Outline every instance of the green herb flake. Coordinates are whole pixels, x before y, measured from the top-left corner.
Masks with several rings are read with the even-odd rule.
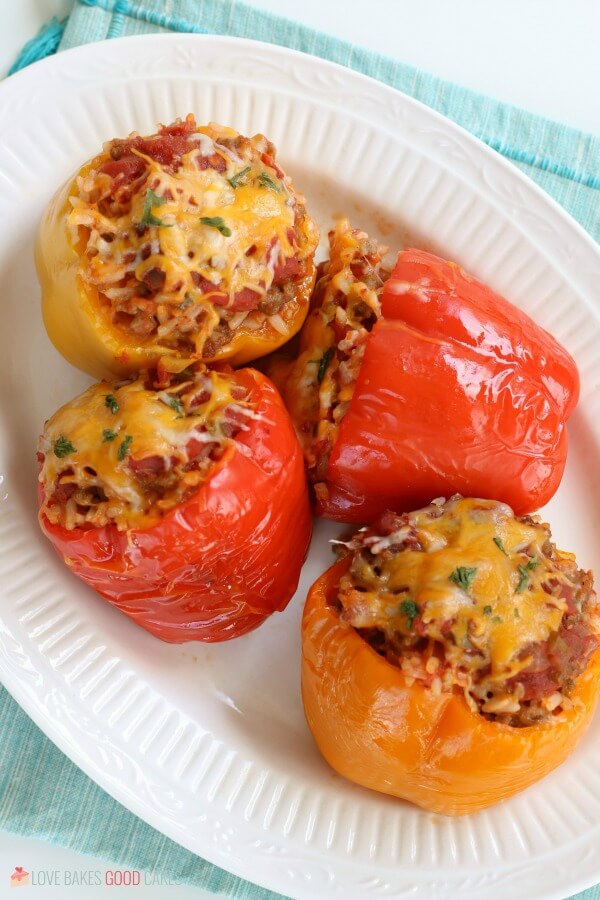
[[[262,186],[267,187],[272,190],[278,193],[281,193],[282,189],[266,172],[262,172],[258,177],[258,181]]]
[[[513,611],[516,618],[520,618],[520,614],[519,609],[515,607]]]
[[[133,440],[133,436],[127,434],[119,447],[117,456],[119,461],[123,461],[129,453],[130,448]]]
[[[449,578],[466,592],[467,592],[477,572],[477,567],[470,567],[460,566],[452,572]]]
[[[521,594],[525,589],[529,581],[529,573],[528,569],[519,564],[518,569],[520,575],[520,579],[516,589],[514,593]]]
[[[200,220],[201,224],[217,229],[223,236],[228,237],[232,235],[232,231],[225,223],[222,217],[201,217]]]
[[[328,367],[331,360],[334,354],[333,348],[328,348],[323,355],[320,361],[317,376],[317,380],[319,384],[323,381]]]
[[[117,438],[118,434],[117,432],[111,429],[104,429],[103,432],[102,442],[112,442]]]
[[[105,397],[105,405],[111,412],[114,416],[118,412],[119,408],[118,402],[114,394],[107,394]]]
[[[182,417],[184,412],[182,404],[179,398],[174,396],[168,399],[168,405],[177,413]]]
[[[140,227],[146,227],[151,225],[158,227],[172,227],[172,225],[166,223],[161,219],[153,215],[152,209],[160,206],[167,202],[165,198],[159,196],[150,189],[147,189],[145,199],[142,217],[140,221]]]
[[[484,615],[489,616],[493,615],[492,614],[492,609],[491,605],[487,605],[483,607],[483,611]]]
[[[407,626],[409,630],[411,630],[415,619],[419,614],[419,610],[418,606],[414,600],[408,599],[401,602],[400,607],[400,611],[406,615],[407,619]]]
[[[495,624],[501,624],[503,623],[503,619],[499,616],[495,615],[494,617],[493,615],[492,622]]]
[[[503,544],[502,540],[498,537],[493,537],[493,541],[501,552],[506,556],[508,556],[508,554]]]
[[[77,451],[76,448],[64,435],[60,435],[53,445],[53,451],[56,457],[63,458]]]
[[[538,564],[538,560],[534,558],[531,558],[526,565],[526,570],[531,570],[535,569]]]
[[[247,174],[251,171],[251,167],[249,166],[238,172],[233,176],[231,178],[227,179],[232,188],[236,188],[240,185]]]

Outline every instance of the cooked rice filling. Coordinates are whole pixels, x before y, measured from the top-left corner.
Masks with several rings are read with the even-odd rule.
[[[58,411],[48,422],[38,445],[38,455],[41,465],[39,480],[43,486],[44,498],[41,513],[51,522],[69,529],[99,527],[114,524],[119,530],[152,525],[168,512],[198,491],[241,431],[247,430],[256,414],[248,389],[237,382],[232,374],[208,370],[200,363],[192,369],[173,374],[160,369],[147,377],[115,385],[104,383],[96,384]]]
[[[387,249],[362,231],[351,228],[348,220],[341,220],[329,234],[330,258],[320,266],[309,317],[303,329],[302,350],[287,379],[287,392],[293,399],[295,423],[306,459],[309,476],[317,491],[322,488],[332,448],[337,438],[339,427],[349,407],[363,360],[367,336],[381,314],[380,297],[388,273],[382,264]]]
[[[507,505],[493,501],[455,497],[447,502],[440,500],[423,509],[405,515],[386,514],[370,528],[364,529],[346,546],[352,555],[349,571],[340,581],[338,600],[341,617],[359,631],[377,652],[402,669],[409,684],[419,682],[435,693],[460,691],[473,711],[516,728],[550,720],[570,706],[572,687],[599,643],[600,623],[591,573],[578,569],[574,556],[556,549],[551,541],[549,527],[537,517],[515,517]]]
[[[230,341],[237,330],[255,331],[265,326],[277,333],[287,333],[287,319],[293,315],[297,288],[312,270],[312,259],[318,239],[316,227],[306,213],[303,200],[275,162],[275,147],[262,135],[247,138],[219,125],[197,126],[192,115],[147,138],[134,134],[125,140],[113,139],[77,178],[68,221],[71,239],[80,252],[80,278],[95,294],[111,325],[140,341],[154,340],[164,347],[211,357]]]

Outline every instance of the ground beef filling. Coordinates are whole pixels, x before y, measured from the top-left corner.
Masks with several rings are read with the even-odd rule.
[[[212,372],[199,365],[178,374],[158,370],[144,378],[114,386],[103,384],[95,385],[56,414],[49,422],[39,444],[40,480],[44,489],[43,513],[49,521],[67,528],[95,528],[113,524],[120,530],[150,525],[197,492],[241,432],[248,430],[255,409],[248,388],[237,382],[232,374]]]
[[[227,345],[241,327],[253,332],[267,326],[276,332],[286,333],[286,315],[312,276],[312,261],[318,235],[300,197],[276,163],[274,146],[260,134],[250,139],[220,126],[198,127],[190,115],[149,137],[136,135],[106,143],[104,151],[78,179],[68,223],[82,256],[81,277],[92,286],[111,323],[131,338],[156,341],[163,347],[211,358]],[[247,221],[255,215],[256,236]]]
[[[349,571],[341,580],[336,605],[342,619],[352,624],[379,654],[402,669],[409,683],[419,682],[435,693],[462,692],[471,709],[491,720],[518,728],[551,720],[570,706],[573,687],[599,643],[598,611],[591,573],[579,569],[572,555],[559,552],[550,539],[550,529],[535,517],[514,517],[507,506],[493,502],[454,498],[445,504],[441,500],[418,512],[398,516],[389,512],[343,547],[351,554]],[[493,595],[501,587],[502,597]]]
[[[324,480],[337,429],[347,411],[364,356],[366,338],[380,314],[379,300],[383,284],[390,273],[381,268],[381,260],[388,250],[361,232],[354,232],[357,244],[353,257],[344,267],[350,275],[349,280],[335,279],[339,271],[332,247],[332,259],[319,267],[315,301],[328,321],[334,340],[321,359],[317,373],[317,379],[324,402],[322,408],[324,427],[313,426],[315,463],[309,473],[316,482]]]
[[[305,456],[310,480],[318,491],[324,478],[340,424],[349,407],[364,355],[366,338],[380,315],[380,298],[383,285],[390,273],[381,263],[388,249],[362,231],[351,228],[347,220],[341,220],[329,234],[330,258],[319,266],[316,285],[311,304],[311,311],[302,332],[301,351],[288,376],[286,391]]]

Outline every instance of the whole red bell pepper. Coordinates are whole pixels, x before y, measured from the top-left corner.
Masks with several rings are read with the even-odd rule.
[[[407,249],[399,254],[395,268],[382,289],[380,315],[364,339],[364,354],[354,388],[329,455],[319,460],[317,443],[308,446],[307,462],[315,490],[317,514],[345,522],[369,522],[387,508],[403,511],[419,507],[437,496],[459,493],[505,501],[521,516],[542,506],[553,496],[562,478],[567,454],[566,422],[578,401],[579,379],[576,365],[564,348],[529,317],[455,264],[421,250]],[[317,433],[305,414],[313,415],[319,404],[298,403],[291,395],[299,382],[296,372],[283,387],[299,433]],[[318,310],[306,324],[301,344],[309,361],[319,356],[306,347],[308,328],[316,329]],[[323,366],[329,373],[339,339],[328,329],[329,350]]]
[[[290,419],[274,387],[262,374],[247,368],[231,375],[247,392],[255,412],[212,468],[207,479],[192,496],[170,510],[154,525],[118,530],[115,524],[68,529],[40,514],[40,526],[71,571],[145,629],[166,642],[223,641],[253,630],[275,611],[284,609],[295,592],[311,534],[311,518],[302,456]],[[115,387],[109,397],[120,403],[120,390]],[[101,433],[103,422],[96,418],[94,428]],[[40,503],[45,500],[44,486],[40,484]],[[111,385],[98,385],[104,395]]]

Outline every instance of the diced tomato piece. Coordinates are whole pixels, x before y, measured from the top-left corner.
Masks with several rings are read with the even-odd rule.
[[[580,619],[574,621],[572,617],[564,617],[556,639],[552,644],[550,652],[554,666],[564,672],[574,660],[580,662],[588,657],[598,644],[596,636],[590,633],[585,622]]]
[[[218,446],[218,443],[214,441],[201,441],[194,437],[193,437],[187,442],[186,447],[187,453],[190,460],[199,456],[206,456],[210,454],[211,450]]]
[[[208,402],[210,399],[211,394],[208,390],[204,389],[198,393],[195,397],[193,397],[189,404],[190,408],[194,408]]]
[[[190,151],[193,146],[186,136],[168,134],[141,141],[139,147],[140,151],[162,165],[173,165],[180,162],[183,155]]]
[[[514,683],[519,683],[523,685],[524,692],[522,700],[539,700],[552,694],[558,687],[557,679],[551,669],[547,668],[545,671],[537,672],[531,672],[525,671],[514,679]]]
[[[230,309],[237,311],[246,311],[256,309],[261,299],[261,295],[255,291],[249,288],[245,288],[235,294]]]
[[[53,499],[59,503],[64,503],[70,499],[77,489],[77,485],[71,481],[66,483],[58,483],[54,490]]]
[[[117,160],[111,160],[100,167],[99,172],[108,175],[115,181],[118,177],[123,184],[131,182],[141,176],[146,167],[145,161],[140,157],[133,155],[126,155]]]
[[[225,161],[221,155],[217,153],[215,153],[209,156],[199,156],[197,159],[197,165],[200,170],[205,170],[210,168],[220,173],[225,172],[227,167]]]
[[[295,257],[291,257],[281,262],[279,262],[275,268],[274,272],[273,285],[279,285],[297,275],[300,271],[301,265],[300,261]]]
[[[423,621],[419,616],[413,620],[412,627],[413,632],[420,637],[426,636],[427,632],[427,625]]]
[[[129,459],[129,468],[138,476],[152,476],[162,474],[165,468],[165,462],[163,458],[157,455],[153,455],[137,460],[131,457]]]
[[[196,125],[193,115],[188,115],[185,120],[175,122],[166,126],[162,125],[159,131],[160,135],[183,136],[190,135],[196,131]]]
[[[567,607],[566,611],[567,615],[572,615],[576,612],[575,599],[576,590],[574,586],[566,585],[562,584],[559,596],[566,601]]]

